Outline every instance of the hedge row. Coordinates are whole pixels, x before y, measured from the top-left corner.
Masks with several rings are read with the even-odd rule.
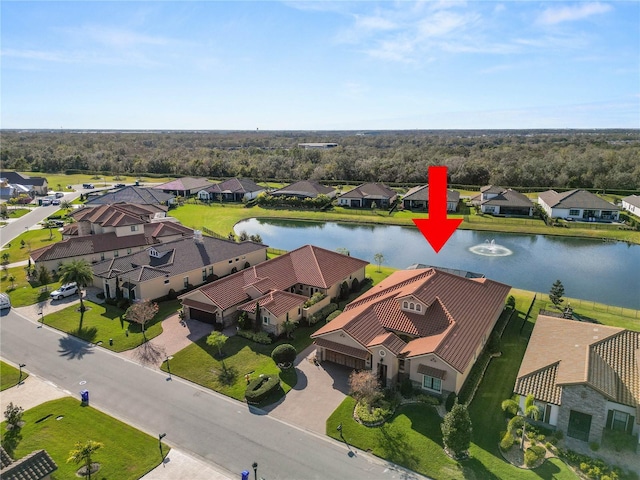
[[[252,380],[251,380],[246,389],[245,396],[247,403],[254,404],[258,404],[264,400],[272,391],[280,386],[280,378],[277,376],[261,376]]]

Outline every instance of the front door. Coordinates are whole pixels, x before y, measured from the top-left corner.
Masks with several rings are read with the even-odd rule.
[[[109,283],[105,283],[106,294],[106,298],[111,298],[110,291],[110,287]]]
[[[378,363],[378,378],[381,388],[385,388],[387,383],[387,365],[386,365],[382,363]]]

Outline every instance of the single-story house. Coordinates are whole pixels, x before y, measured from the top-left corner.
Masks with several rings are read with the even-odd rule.
[[[2,170],[0,173],[0,178],[5,179],[7,183],[12,184],[22,185],[28,188],[28,190],[38,195],[46,195],[48,191],[48,183],[45,177],[31,177],[27,175],[24,175],[14,171],[8,171]]]
[[[532,394],[541,413],[540,422],[561,431],[567,436],[586,442],[601,442],[605,430],[617,430],[640,437],[640,333],[615,327],[539,315],[536,322],[517,376],[514,392],[520,396],[522,405],[527,395]]]
[[[11,184],[6,181],[6,179],[0,179],[0,198],[5,199],[10,199],[22,195],[26,195],[31,196],[33,192],[28,186],[17,184]]]
[[[295,197],[303,199],[306,198],[315,198],[319,195],[324,195],[330,198],[335,197],[337,193],[335,189],[320,184],[317,182],[304,180],[297,182],[269,193],[273,196]]]
[[[175,197],[172,193],[167,193],[151,188],[132,186],[126,186],[116,190],[103,193],[95,196],[91,195],[84,205],[90,206],[119,203],[136,204],[152,204],[169,205],[175,202]]]
[[[0,446],[0,477],[4,480],[51,480],[51,474],[58,469],[57,465],[45,449],[37,450],[17,460],[15,460],[8,454],[4,448]]]
[[[559,193],[553,190],[546,191],[539,194],[538,199],[539,204],[550,218],[569,218],[577,220],[590,221],[602,220],[609,221],[617,221],[620,209],[621,208],[606,201],[594,194],[585,190],[574,189],[566,192]]]
[[[338,204],[342,206],[355,207],[371,208],[374,203],[379,208],[388,208],[397,198],[397,193],[393,190],[382,184],[378,183],[366,183],[360,185],[353,189],[343,194],[338,197]]]
[[[429,188],[427,184],[422,186],[417,186],[410,189],[403,197],[403,208],[410,210],[428,210],[429,192]],[[457,212],[460,196],[458,191],[447,189],[447,212]]]
[[[278,331],[288,312],[290,321],[300,318],[299,315],[310,315],[330,302],[331,298],[338,297],[343,284],[352,289],[356,288],[365,279],[365,268],[368,262],[335,252],[311,245],[306,245],[290,252],[213,282],[180,296],[186,316],[190,318],[229,325],[235,321],[239,307],[255,316],[255,304],[259,301],[271,314],[262,317],[263,330]],[[317,292],[325,294],[325,299],[317,303],[307,312],[297,310],[303,302],[302,297],[307,299]],[[282,295],[281,291],[296,294],[296,296]]]
[[[153,189],[183,197],[189,197],[196,194],[200,191],[210,187],[213,183],[205,178],[182,177],[169,182],[152,187]]]
[[[266,259],[267,246],[249,241],[238,243],[231,241],[204,236],[197,230],[193,236],[150,246],[143,251],[93,264],[94,286],[102,289],[106,297],[115,298],[119,288],[124,298],[139,299],[153,299],[165,296],[172,290],[179,292],[240,270],[245,269]]]
[[[239,202],[251,200],[255,198],[261,193],[265,191],[265,188],[258,186],[253,180],[242,178],[232,178],[220,183],[215,184],[198,192],[198,199],[206,201]]]
[[[310,299],[306,296],[286,291],[274,290],[260,297],[251,300],[237,307],[237,311],[242,312],[247,312],[250,319],[255,320],[257,311],[261,321],[262,329],[268,333],[272,333],[277,336],[281,334],[283,330],[283,324],[287,321],[297,323],[303,318],[304,304]],[[257,304],[260,308],[255,308]]]
[[[157,205],[115,204],[81,208],[70,214],[77,221],[67,225],[62,229],[63,240],[32,251],[30,257],[38,268],[43,265],[50,270],[56,270],[60,264],[75,259],[84,259],[92,263],[133,253],[154,244],[171,241],[187,236],[193,236],[193,230],[178,223],[172,217],[166,217],[166,207]]]
[[[391,386],[408,379],[418,388],[433,394],[445,396],[450,392],[459,392],[475,361],[482,350],[504,308],[510,286],[484,278],[467,278],[435,269],[398,270],[345,307],[343,313],[311,335],[318,348],[318,356],[324,361],[329,361],[357,369],[371,369],[375,371],[382,386]]]
[[[640,217],[640,195],[631,195],[622,199],[622,208],[627,211],[639,217]]]
[[[511,189],[506,189],[497,194],[491,193],[486,200],[480,201],[480,210],[484,213],[498,215],[506,215],[533,216],[534,208],[534,204],[526,195]]]

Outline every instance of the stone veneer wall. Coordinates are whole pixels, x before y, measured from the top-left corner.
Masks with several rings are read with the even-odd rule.
[[[599,393],[593,389],[585,385],[562,386],[561,406],[559,411],[557,428],[567,435],[568,427],[571,409],[592,416],[588,442],[601,442],[603,433],[606,423],[606,399]]]

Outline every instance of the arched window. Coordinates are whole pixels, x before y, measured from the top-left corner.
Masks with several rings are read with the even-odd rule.
[[[409,309],[412,310],[414,310],[415,309],[415,305],[412,301],[409,305]]]
[[[421,304],[416,304],[416,310],[419,312],[421,312]]]
[[[408,308],[408,303],[409,302],[405,301],[403,303],[403,308]]]

